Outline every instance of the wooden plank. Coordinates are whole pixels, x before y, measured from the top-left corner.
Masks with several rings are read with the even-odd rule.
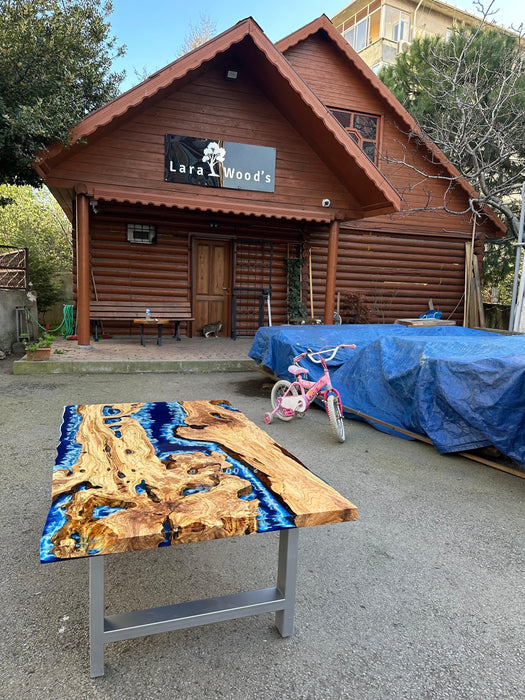
[[[464,280],[465,280],[464,287],[464,310],[463,327],[471,327],[472,320],[471,315],[471,296],[470,292],[471,286],[472,252],[472,245],[470,241],[466,241],[465,244],[465,257]]]
[[[188,439],[207,439],[217,443],[230,454],[234,453],[244,463],[250,465],[262,482],[272,489],[295,515],[294,522],[297,527],[316,525],[355,519],[357,515],[357,509],[327,484],[306,469],[300,461],[285,450],[264,431],[258,428],[240,412],[235,413],[207,402],[180,402],[188,414],[186,421],[187,426],[179,429],[176,434]]]
[[[352,414],[365,420],[391,429],[401,434],[406,436],[433,446],[432,441],[427,437],[411,431],[404,429],[385,421],[373,417],[360,411],[347,406],[343,406],[344,411]],[[452,453],[453,456],[458,455],[471,460],[513,475],[521,478],[525,478],[525,470],[514,469],[493,460],[489,460],[478,455],[467,452]]]
[[[456,325],[456,322],[452,320],[444,320],[432,318],[424,319],[419,318],[415,319],[408,318],[404,319],[396,319],[395,323],[400,324],[407,326],[422,327],[429,326],[427,327],[436,326],[449,326]]]
[[[477,316],[479,321],[478,325],[484,328],[485,324],[484,308],[483,306],[481,284],[479,269],[478,259],[477,255],[473,255],[473,270],[474,274],[473,281],[473,293],[475,297],[475,301],[477,309]]]

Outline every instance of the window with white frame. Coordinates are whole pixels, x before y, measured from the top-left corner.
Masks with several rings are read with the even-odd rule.
[[[356,51],[360,51],[372,43],[380,38],[381,10],[381,0],[375,0],[345,22],[343,26],[343,35],[350,44]]]
[[[360,51],[381,38],[389,39],[397,42],[410,41],[410,14],[390,5],[381,5],[381,0],[375,0],[343,23],[341,29],[344,37],[356,51]]]
[[[410,17],[408,13],[388,5],[383,6],[384,18],[384,27],[383,34],[384,38],[390,39],[397,42],[404,41],[409,41]]]

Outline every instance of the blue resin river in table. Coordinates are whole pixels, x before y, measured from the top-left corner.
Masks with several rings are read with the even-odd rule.
[[[180,403],[174,402],[145,403],[142,408],[133,414],[133,418],[140,423],[153,447],[159,460],[166,460],[171,455],[195,452],[197,450],[210,455],[214,452],[222,453],[230,465],[224,472],[236,475],[250,482],[253,493],[239,497],[248,500],[259,499],[259,505],[257,513],[257,532],[264,532],[294,527],[293,514],[282,505],[254,474],[252,470],[230,455],[214,442],[184,439],[176,435],[177,427],[185,425],[186,413]],[[76,440],[76,435],[82,419],[77,410],[79,406],[67,406],[64,410],[62,430],[54,470],[67,469],[71,471],[79,458],[82,448]],[[52,537],[64,526],[66,517],[65,506],[71,501],[71,494],[62,494],[53,502],[46,521],[41,541],[40,557],[42,562],[58,561],[53,552]],[[121,412],[107,404],[102,413],[107,416],[106,424],[111,428],[115,421],[115,436],[119,437],[118,426],[120,421],[113,417]],[[119,509],[106,506],[94,510],[94,517],[103,518],[108,517]],[[166,538],[157,546],[170,546],[170,533],[166,531]],[[238,413],[238,410],[223,402],[219,407]],[[90,549],[90,554],[95,554],[100,550]],[[140,486],[136,486],[138,494]],[[78,490],[86,487],[81,485]]]

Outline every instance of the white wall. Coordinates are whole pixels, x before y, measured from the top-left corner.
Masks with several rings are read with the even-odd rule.
[[[28,307],[33,316],[37,319],[37,308],[36,301],[31,301],[28,297],[28,292],[24,290],[14,290],[0,289],[0,350],[7,353],[11,352],[13,344],[17,341],[16,330],[16,307]],[[37,327],[32,321],[29,325],[29,332],[32,337],[37,337]]]

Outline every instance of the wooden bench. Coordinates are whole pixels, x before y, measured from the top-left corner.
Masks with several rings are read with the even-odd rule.
[[[128,321],[132,323],[135,319],[145,317],[145,312],[148,305],[144,302],[134,301],[127,302],[117,301],[90,301],[90,320],[94,321],[95,327],[94,338],[98,342],[98,321]],[[149,307],[151,319],[158,319],[164,321],[173,321],[175,325],[174,336],[177,341],[181,340],[179,332],[180,323],[193,321],[190,302],[186,301],[175,301],[171,302],[152,302]]]

